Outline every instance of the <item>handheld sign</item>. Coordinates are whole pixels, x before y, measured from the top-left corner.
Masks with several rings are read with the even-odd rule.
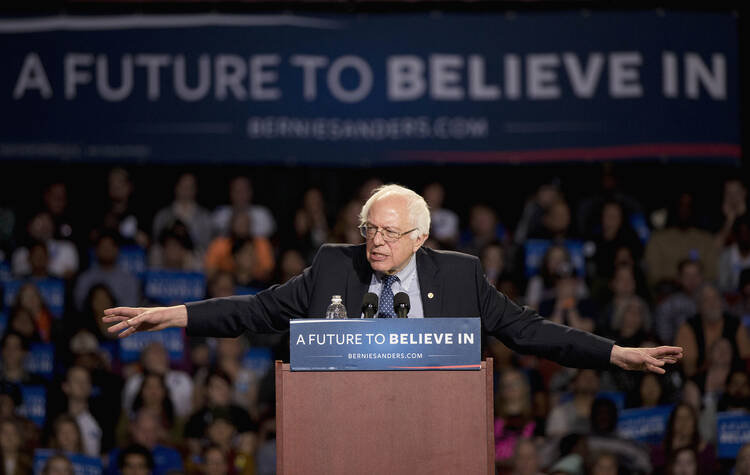
[[[342,371],[381,370],[479,370],[481,366],[480,335],[480,318],[421,318],[417,319],[355,319],[333,320],[307,319],[292,320],[290,326],[290,367],[292,371]]]

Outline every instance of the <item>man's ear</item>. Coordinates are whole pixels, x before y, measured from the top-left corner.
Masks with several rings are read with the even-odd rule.
[[[428,234],[422,234],[424,235],[420,235],[417,239],[413,241],[413,252],[415,252],[422,246],[429,236]]]

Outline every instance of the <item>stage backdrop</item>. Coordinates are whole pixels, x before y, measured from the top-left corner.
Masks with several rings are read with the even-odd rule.
[[[156,15],[0,19],[0,49],[3,65],[0,77],[0,159],[48,159],[104,161],[376,165],[428,162],[472,163],[650,159],[692,159],[731,162],[740,160],[737,20],[730,13],[648,12],[541,12],[509,14],[437,14],[306,16],[282,15]]]

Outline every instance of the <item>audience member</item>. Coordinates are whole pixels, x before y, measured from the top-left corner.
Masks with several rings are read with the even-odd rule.
[[[671,294],[658,304],[656,308],[655,331],[660,341],[664,344],[672,344],[677,331],[686,320],[695,315],[698,311],[699,292],[704,282],[702,268],[700,261],[686,259],[681,261],[678,266],[679,283],[680,289],[676,292]]]
[[[48,265],[49,274],[56,277],[67,278],[73,277],[79,268],[79,258],[77,249],[71,241],[64,239],[56,239],[54,223],[51,215],[47,212],[39,212],[31,218],[27,226],[28,242],[42,242],[46,244],[49,258]],[[17,276],[28,276],[31,272],[31,264],[29,260],[30,249],[28,245],[16,248],[11,257],[12,273]]]
[[[67,185],[61,181],[55,181],[46,186],[43,193],[44,210],[50,214],[54,224],[54,237],[57,239],[62,239],[76,242],[80,236],[75,233],[74,219],[68,207],[68,192]]]
[[[211,214],[196,201],[197,195],[197,179],[193,173],[183,173],[178,178],[174,188],[174,202],[158,211],[154,219],[152,230],[154,238],[161,240],[162,233],[171,227],[175,221],[180,220],[187,228],[187,233],[199,253],[204,252],[208,245],[212,236],[211,227]]]
[[[717,271],[718,249],[712,236],[706,231],[695,226],[693,195],[689,193],[682,193],[679,197],[675,212],[669,215],[671,222],[665,229],[654,232],[646,245],[645,258],[649,285],[653,287],[665,281],[670,281],[676,278],[675,272],[679,262],[685,259],[700,260],[703,264],[706,278],[712,281],[716,279]]]
[[[495,418],[494,423],[495,445],[495,462],[501,466],[509,466],[519,440],[523,438],[529,439],[535,434],[535,424],[532,413],[530,389],[525,376],[521,371],[514,369],[506,369],[501,374],[499,384],[499,391],[495,398]]]
[[[675,463],[680,464],[680,452],[684,449],[688,449],[694,453],[695,457],[694,461],[697,465],[698,473],[713,473],[716,462],[716,455],[715,448],[701,439],[698,426],[698,415],[692,407],[683,403],[676,405],[669,418],[663,444],[655,447],[652,453],[652,460],[655,468],[667,466],[667,473],[671,473]]]
[[[596,309],[594,303],[588,299],[579,297],[580,289],[584,284],[574,273],[558,275],[555,282],[555,294],[553,298],[542,301],[539,306],[540,314],[548,316],[551,321],[589,332],[594,330],[596,319]]]
[[[94,249],[95,263],[80,274],[75,284],[74,295],[76,308],[82,310],[87,295],[92,287],[96,284],[105,284],[114,295],[119,305],[128,306],[137,306],[140,301],[140,284],[136,276],[117,265],[119,253],[119,236],[111,232],[104,230],[98,234]]]
[[[181,220],[176,220],[167,228],[163,230],[159,236],[158,242],[151,246],[148,257],[149,267],[152,270],[161,270],[191,272],[203,271],[203,266],[199,252],[195,247],[192,239],[185,224]]]
[[[728,293],[737,292],[739,288],[741,272],[746,269],[750,269],[750,215],[746,214],[736,219],[732,228],[734,239],[733,243],[723,249],[719,258],[718,271],[718,287],[724,292]]]
[[[328,218],[323,193],[319,188],[311,188],[306,190],[303,196],[302,205],[295,213],[294,224],[295,236],[294,245],[300,249],[307,260],[312,260],[319,247],[328,240],[329,230]]]
[[[547,183],[542,184],[537,190],[526,202],[522,211],[521,218],[517,224],[513,239],[514,243],[519,246],[522,246],[530,236],[534,235],[542,226],[542,220],[547,210],[552,204],[562,200],[563,197],[560,191],[560,183],[558,178]]]
[[[478,256],[483,247],[492,242],[498,241],[502,242],[505,237],[505,232],[504,228],[500,223],[499,219],[495,210],[486,204],[476,204],[471,207],[469,214],[469,228],[465,235],[462,237],[460,245],[462,251],[473,255]]]
[[[52,430],[49,438],[48,447],[70,454],[80,454],[84,453],[83,442],[83,437],[76,418],[70,414],[64,413],[56,417],[52,425]]]
[[[214,234],[228,234],[231,215],[239,213],[245,213],[249,215],[250,232],[251,236],[270,238],[276,230],[276,224],[273,216],[267,207],[259,205],[253,203],[253,188],[250,179],[245,176],[238,176],[231,179],[229,186],[229,194],[230,204],[217,207],[212,214],[211,218],[213,224]]]
[[[128,411],[132,408],[136,396],[143,383],[145,373],[152,373],[163,376],[177,417],[182,418],[187,417],[192,409],[192,402],[193,386],[192,381],[188,374],[183,371],[175,370],[170,368],[169,356],[162,343],[154,342],[144,348],[141,354],[141,365],[144,373],[140,373],[136,373],[127,378],[123,392],[123,410]]]
[[[101,220],[93,224],[98,225],[91,231],[90,241],[95,242],[100,231],[105,229],[120,236],[129,244],[135,244],[144,248],[148,246],[150,242],[148,234],[144,229],[144,222],[139,218],[132,205],[131,198],[134,191],[134,185],[128,171],[123,168],[115,167],[108,172],[107,179],[107,196],[104,209],[101,214]]]
[[[734,475],[750,475],[750,443],[745,443],[739,450],[736,459],[736,464],[735,468]]]
[[[443,207],[446,192],[444,186],[438,182],[433,182],[424,187],[423,196],[430,210],[431,223],[430,230],[430,237],[440,243],[441,247],[449,248],[455,248],[458,243],[459,237],[459,219],[457,214],[453,211]]]
[[[118,475],[118,469],[124,473],[123,464],[127,459],[129,454],[133,452],[133,445],[141,446],[137,451],[140,456],[138,465],[143,470],[144,463],[154,475],[166,475],[174,470],[182,471],[184,467],[180,453],[172,447],[163,444],[165,437],[165,432],[159,420],[159,416],[146,410],[140,410],[130,422],[129,429],[129,437],[131,445],[123,449],[115,448],[109,453],[109,464],[105,471],[106,475]],[[150,455],[151,463],[147,463]]]
[[[237,266],[237,260],[234,254],[235,246],[239,247],[246,242],[251,242],[252,258],[252,280],[267,281],[274,269],[275,264],[272,245],[266,237],[252,237],[249,231],[249,215],[245,213],[238,213],[233,215],[230,221],[230,233],[225,236],[218,236],[212,240],[204,257],[204,267],[209,277],[218,271],[234,272]]]
[[[721,248],[727,244],[731,237],[732,232],[736,219],[747,215],[747,189],[742,180],[735,178],[730,178],[724,182],[723,186],[722,213],[722,223],[715,236],[717,247]]]
[[[578,370],[571,384],[572,396],[571,400],[555,406],[550,413],[547,424],[546,432],[547,436],[563,436],[575,433],[586,434],[590,433],[590,420],[592,404],[599,389],[599,375],[593,370]]]
[[[41,471],[41,475],[74,475],[75,471],[72,463],[65,454],[56,453],[47,459],[44,464]]]
[[[492,286],[496,286],[506,271],[505,266],[505,251],[503,245],[498,241],[491,241],[484,246],[480,251],[479,256],[485,276]]]
[[[10,418],[2,418],[0,421],[0,459],[2,462],[0,469],[4,475],[22,475],[31,473],[32,465],[32,460],[30,456],[22,450],[22,445],[23,441],[19,427],[16,421]]]
[[[569,252],[563,245],[552,245],[546,251],[542,259],[539,274],[532,277],[529,281],[526,291],[525,302],[528,306],[538,309],[541,301],[554,298],[556,290],[555,285],[558,277],[562,276],[569,275],[573,272],[573,266]],[[585,285],[581,282],[579,286],[576,290],[576,295],[579,299],[588,296],[588,291]]]
[[[699,313],[681,325],[675,339],[675,345],[680,346],[684,349],[684,355],[682,361],[683,370],[686,376],[690,377],[705,369],[706,356],[707,352],[715,342],[721,338],[726,338],[732,346],[732,359],[735,363],[742,359],[750,357],[750,341],[745,327],[741,325],[738,319],[723,310],[723,301],[717,288],[709,284],[705,284],[700,291]]]

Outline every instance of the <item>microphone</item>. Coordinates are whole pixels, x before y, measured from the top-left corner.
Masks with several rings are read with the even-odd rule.
[[[378,308],[378,297],[375,293],[369,292],[364,295],[361,308],[364,316],[364,318],[374,318],[374,316],[377,312]]]
[[[407,315],[410,309],[410,300],[408,294],[404,292],[398,292],[394,297],[394,310],[396,313],[398,318],[407,318]]]

